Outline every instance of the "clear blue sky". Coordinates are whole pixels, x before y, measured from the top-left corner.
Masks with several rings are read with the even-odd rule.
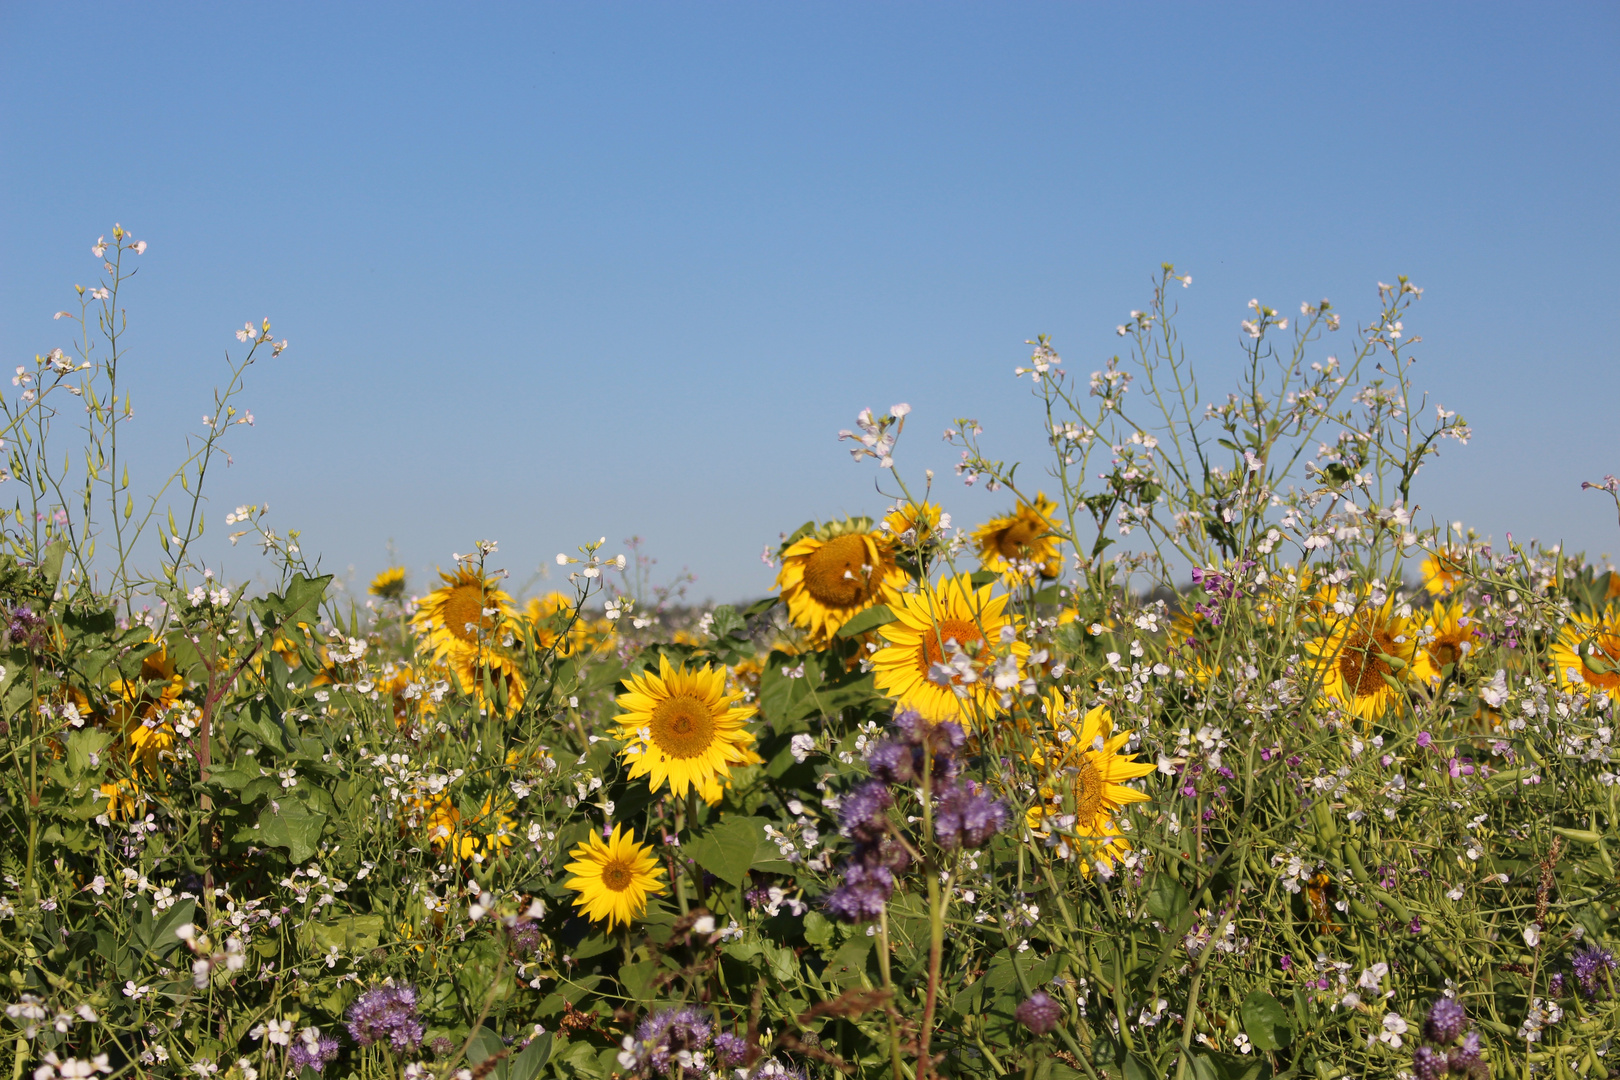
[[[739,599],[769,587],[759,549],[808,518],[881,510],[870,467],[854,467],[835,436],[862,406],[914,405],[902,462],[948,467],[937,433],[960,414],[976,415],[1003,457],[1039,454],[1035,412],[1011,371],[1036,333],[1051,333],[1072,370],[1096,369],[1121,343],[1112,333],[1165,259],[1195,276],[1182,300],[1188,349],[1218,388],[1239,358],[1237,324],[1251,295],[1284,310],[1326,295],[1352,320],[1374,310],[1374,283],[1404,272],[1427,290],[1409,325],[1421,335],[1419,379],[1478,433],[1432,466],[1417,495],[1438,518],[1620,552],[1612,508],[1578,484],[1620,469],[1617,254],[1620,249],[1620,6],[1404,4],[65,5],[0,4],[0,351],[18,362],[67,341],[50,315],[97,272],[87,247],[117,219],[151,242],[130,297],[140,448],[153,463],[169,460],[204,411],[233,328],[268,315],[293,348],[255,372],[247,401],[258,421],[211,492],[213,529],[237,502],[265,502],[338,572],[380,570],[391,537],[419,586],[423,571],[488,536],[516,577],[586,539],[641,534],[667,574],[690,566],[698,598]],[[982,519],[1004,500],[949,485],[942,494],[960,522]],[[256,571],[237,551],[232,576]]]

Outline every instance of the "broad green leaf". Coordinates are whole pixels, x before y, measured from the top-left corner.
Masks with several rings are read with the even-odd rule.
[[[273,803],[259,814],[257,834],[260,842],[268,846],[287,848],[291,862],[300,863],[310,860],[318,849],[319,839],[326,820],[325,815],[313,812],[296,800],[288,799],[279,803],[279,809],[271,809],[277,804]]]
[[[1251,1043],[1260,1050],[1275,1051],[1287,1046],[1292,1041],[1291,1018],[1280,1002],[1267,992],[1257,989],[1250,992],[1244,1000],[1241,1010],[1243,1028]]]
[[[508,1080],[536,1080],[549,1057],[552,1041],[552,1034],[548,1032],[534,1038],[522,1052],[510,1062],[508,1069]]]
[[[685,850],[701,867],[732,886],[741,886],[747,879],[749,867],[753,866],[762,841],[769,842],[764,836],[762,819],[741,817],[727,817],[687,844]]]
[[[1172,926],[1190,904],[1186,891],[1172,875],[1161,872],[1155,876],[1147,891],[1144,902],[1147,909],[1154,917],[1167,926]]]
[[[897,618],[887,606],[879,604],[859,613],[843,624],[837,632],[838,636],[844,638],[854,637],[873,629],[894,622]]]

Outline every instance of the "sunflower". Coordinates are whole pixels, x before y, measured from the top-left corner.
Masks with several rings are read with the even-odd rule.
[[[936,538],[942,519],[942,510],[938,505],[925,501],[921,503],[900,503],[891,508],[883,520],[881,528],[894,538],[894,542],[905,548],[916,548],[926,545]],[[945,518],[947,528],[950,521]]]
[[[1453,549],[1442,549],[1428,555],[1420,565],[1420,573],[1425,589],[1433,596],[1446,595],[1453,591],[1466,574],[1467,562],[1466,553]]]
[[[942,580],[938,587],[926,583],[919,593],[902,594],[891,608],[897,619],[879,629],[886,644],[872,655],[877,689],[906,709],[913,709],[930,721],[967,720],[973,708],[986,719],[1002,711],[1001,695],[995,686],[995,660],[988,642],[1000,642],[1006,629],[1013,631],[1009,651],[1020,678],[1030,647],[1016,636],[1022,621],[1005,613],[1008,596],[992,597],[989,583],[975,591],[967,574]],[[951,674],[948,686],[929,678],[932,666],[951,661],[953,655],[966,655],[977,677],[967,682],[965,673]]]
[[[1610,605],[1598,616],[1573,615],[1559,633],[1550,650],[1555,674],[1560,684],[1567,686],[1581,683],[1604,690],[1612,696],[1620,692],[1620,608]]]
[[[1415,676],[1432,684],[1439,684],[1446,665],[1459,666],[1474,648],[1475,620],[1460,599],[1451,604],[1437,603],[1421,637],[1425,643],[1415,652],[1413,670]]]
[[[606,841],[594,831],[569,853],[573,860],[563,868],[576,876],[565,881],[565,887],[579,893],[573,903],[592,921],[607,921],[609,931],[620,923],[627,925],[644,912],[648,896],[661,894],[666,891],[660,879],[662,872],[650,846],[637,843],[632,834],[622,834],[617,823]]]
[[[177,705],[186,685],[184,676],[177,673],[165,647],[143,658],[139,675],[132,680],[114,679],[107,688],[118,697],[114,709],[131,763],[139,761],[148,772],[156,771],[159,757],[173,745],[176,736],[168,715]]]
[[[406,727],[414,720],[424,720],[437,712],[438,704],[431,691],[435,676],[429,673],[419,673],[411,664],[397,664],[390,662],[384,666],[377,688],[390,697],[397,727]]]
[[[1004,575],[1003,579],[1010,585],[1037,578],[1053,579],[1061,572],[1062,561],[1058,536],[1053,535],[1058,526],[1055,514],[1058,506],[1039,491],[1032,503],[1021,501],[1013,512],[991,520],[974,531],[973,538],[979,548],[982,568]]]
[[[440,573],[444,584],[424,598],[412,620],[412,628],[424,636],[435,657],[453,671],[463,691],[474,695],[481,707],[491,707],[489,688],[505,688],[508,713],[520,708],[527,686],[513,659],[503,651],[513,644],[508,623],[517,620],[509,595],[495,586],[495,580],[464,566],[453,575]]]
[[[558,656],[569,656],[587,647],[589,630],[583,618],[573,619],[575,612],[575,600],[560,591],[553,591],[544,596],[529,599],[525,607],[523,618],[532,631],[536,645],[541,649],[555,649]],[[558,625],[567,626],[572,618],[574,623],[565,635],[557,629]]]
[[[869,519],[859,518],[830,523],[788,545],[781,553],[782,564],[776,580],[788,607],[790,621],[806,630],[817,643],[827,643],[851,617],[878,604],[890,604],[898,595],[906,576],[895,561],[894,542],[887,532],[871,530]]]
[[[515,617],[510,596],[496,586],[496,579],[482,576],[470,567],[460,567],[454,575],[439,573],[444,584],[422,600],[412,620],[412,628],[425,636],[436,657],[444,659],[478,652],[486,648],[503,623]]]
[[[1113,826],[1113,816],[1125,805],[1149,800],[1149,795],[1123,783],[1151,773],[1156,765],[1137,762],[1120,750],[1130,740],[1131,732],[1113,733],[1111,712],[1100,705],[1081,715],[1079,709],[1054,688],[1045,696],[1045,713],[1056,734],[1030,756],[1033,764],[1046,767],[1047,779],[1040,788],[1040,801],[1026,811],[1026,825],[1036,836],[1048,836],[1052,825],[1070,825],[1066,819],[1072,814],[1072,833],[1092,845],[1091,850],[1081,852],[1091,861],[1105,857],[1111,862],[1128,847]]]
[[[1365,605],[1352,615],[1340,617],[1327,625],[1322,635],[1306,643],[1306,650],[1316,658],[1323,703],[1332,703],[1364,720],[1374,720],[1403,699],[1403,693],[1388,680],[1399,682],[1408,675],[1416,650],[1415,633],[1409,621],[1394,614],[1395,598],[1391,596],[1376,609]]]
[[[515,826],[513,819],[504,811],[496,812],[492,795],[487,795],[480,810],[471,818],[462,820],[451,846],[462,859],[470,858],[475,862],[482,862],[484,858],[512,845]]]
[[[370,594],[386,600],[398,600],[404,595],[406,584],[406,570],[402,567],[391,567],[376,575],[371,582],[368,590]]]
[[[146,796],[132,778],[121,778],[111,782],[100,784],[98,788],[100,798],[107,798],[108,804],[105,813],[111,821],[133,820],[146,803]]]
[[[617,737],[626,743],[623,755],[631,778],[646,776],[654,793],[667,783],[672,794],[682,798],[693,788],[710,805],[717,803],[732,766],[763,763],[753,749],[755,736],[743,724],[758,711],[753,705],[741,704],[743,692],[725,693],[726,669],[706,666],[690,671],[684,666],[673,667],[666,656],[660,655],[658,675],[647,672],[627,678],[628,692],[618,696],[617,702],[625,711],[614,717],[619,726]]]

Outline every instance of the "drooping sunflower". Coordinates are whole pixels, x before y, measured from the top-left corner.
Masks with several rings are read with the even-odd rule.
[[[1431,684],[1439,684],[1446,665],[1459,666],[1475,647],[1476,621],[1461,599],[1449,604],[1437,602],[1421,636],[1424,642],[1414,655],[1413,675]]]
[[[935,539],[942,521],[942,508],[936,504],[926,501],[919,503],[903,502],[893,506],[882,521],[882,527],[902,548],[914,548],[923,546]]]
[[[176,737],[170,714],[180,704],[179,700],[185,689],[185,678],[178,673],[164,646],[143,659],[139,675],[133,679],[114,678],[108,689],[118,697],[113,707],[124,739],[126,752],[131,763],[138,762],[150,773],[156,771],[160,755],[169,750]]]
[[[1420,565],[1420,573],[1425,589],[1433,596],[1441,596],[1451,593],[1465,576],[1467,565],[1467,554],[1454,549],[1441,549],[1428,555]]]
[[[484,858],[512,845],[515,827],[513,819],[503,810],[496,810],[492,795],[487,795],[482,806],[474,816],[461,820],[452,846],[461,858],[481,862]]]
[[[1403,693],[1388,680],[1401,682],[1410,676],[1416,648],[1416,635],[1410,621],[1395,614],[1395,599],[1392,595],[1376,608],[1363,603],[1352,615],[1332,617],[1318,637],[1306,642],[1306,649],[1315,659],[1321,683],[1321,698],[1325,704],[1334,704],[1364,720],[1374,720],[1403,700]],[[1387,658],[1399,661],[1392,665]]]
[[[1001,574],[1006,582],[1011,585],[1038,578],[1053,579],[1061,572],[1060,540],[1053,534],[1058,526],[1056,515],[1057,505],[1038,491],[1033,503],[1022,502],[1010,513],[993,519],[973,531],[973,539],[978,546],[982,568]]]
[[[645,912],[648,897],[666,892],[661,879],[662,871],[650,845],[638,844],[631,833],[622,834],[617,823],[606,841],[595,831],[570,851],[572,861],[563,868],[574,876],[565,881],[565,887],[580,893],[573,902],[591,921],[607,921],[609,931],[621,923],[627,925]]]
[[[782,563],[776,580],[793,623],[806,630],[815,642],[825,644],[852,617],[877,604],[888,604],[897,596],[906,576],[896,562],[893,538],[886,532],[873,530],[868,519],[856,518],[827,524],[787,546],[781,553]]]
[[[406,572],[404,567],[389,567],[374,577],[368,589],[370,594],[386,600],[398,600],[404,595],[406,584]]]
[[[565,625],[574,614],[576,605],[574,599],[559,591],[553,591],[542,597],[530,598],[525,606],[524,617],[534,636],[536,644],[541,649],[555,649],[558,656],[568,656],[586,647],[589,628],[583,618],[575,620],[566,634],[558,632],[558,624]]]
[[[504,622],[514,617],[510,596],[497,586],[496,579],[481,575],[474,569],[462,566],[453,575],[440,572],[443,584],[423,599],[411,621],[413,629],[426,637],[428,644],[439,658],[447,658],[456,652],[476,651],[491,638]]]
[[[646,776],[654,793],[667,783],[672,794],[684,798],[690,788],[711,805],[718,802],[732,766],[763,763],[753,749],[755,737],[744,723],[758,711],[754,705],[742,704],[743,692],[725,693],[726,669],[706,665],[694,670],[674,666],[661,654],[659,672],[632,675],[625,681],[629,691],[618,696],[617,703],[625,711],[614,717],[619,726],[618,737],[627,744],[622,753],[631,778]]]
[[[489,707],[490,689],[504,686],[508,710],[515,711],[523,702],[526,685],[513,659],[505,652],[515,642],[509,624],[517,618],[508,594],[496,587],[495,580],[467,567],[458,568],[454,575],[440,573],[444,584],[423,599],[411,622],[412,628],[424,637],[435,658],[454,672],[463,690],[474,695],[482,706]]]
[[[1044,703],[1052,732],[1031,756],[1031,762],[1046,769],[1047,778],[1040,788],[1040,800],[1026,811],[1026,825],[1035,835],[1046,836],[1054,826],[1066,826],[1091,849],[1079,852],[1089,863],[1103,858],[1112,863],[1128,846],[1113,826],[1113,818],[1124,805],[1150,800],[1148,795],[1124,783],[1153,772],[1155,764],[1136,762],[1120,751],[1129,740],[1131,732],[1114,733],[1110,711],[1104,706],[1093,707],[1082,716],[1078,707],[1055,688],[1047,693]]]
[[[1005,613],[1008,596],[991,597],[992,585],[974,590],[969,575],[943,579],[937,587],[926,583],[919,593],[901,594],[891,608],[897,619],[879,629],[886,644],[872,655],[877,689],[904,708],[914,710],[933,723],[951,719],[970,725],[975,716],[989,718],[1002,712],[1001,693],[995,685],[997,650],[1010,656],[1020,678],[1030,647],[1017,636],[1022,621]],[[931,679],[933,665],[949,664],[957,654],[967,657],[973,670],[950,675],[948,684]],[[1013,629],[1012,641],[1002,645],[1004,628]],[[943,671],[935,673],[943,681]]]
[[[1566,686],[1582,684],[1604,690],[1612,696],[1620,693],[1620,608],[1610,605],[1598,616],[1573,615],[1560,631],[1550,649],[1555,674],[1560,684]]]
[[[145,806],[147,797],[131,776],[100,784],[98,788],[100,798],[106,798],[108,801],[105,813],[111,821],[133,820]]]

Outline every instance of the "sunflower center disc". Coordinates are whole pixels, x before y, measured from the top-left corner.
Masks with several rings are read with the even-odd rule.
[[[1003,558],[1013,559],[1019,557],[1023,550],[1032,547],[1036,537],[1046,530],[1038,523],[1022,517],[1001,532],[996,545]]]
[[[633,876],[629,868],[621,861],[616,860],[608,862],[602,871],[601,880],[604,886],[612,891],[619,892],[623,891],[630,886],[633,880]]]
[[[828,607],[843,608],[857,606],[870,598],[876,578],[876,568],[870,565],[871,556],[865,539],[858,535],[842,535],[829,540],[807,557],[804,572],[805,588],[815,600]]]
[[[1104,780],[1100,772],[1088,755],[1082,759],[1074,784],[1075,802],[1078,823],[1084,828],[1090,828],[1101,810],[1104,790]]]
[[[709,749],[713,742],[715,728],[713,714],[707,705],[692,696],[680,695],[664,700],[653,710],[649,726],[653,743],[671,758],[684,759],[695,757]]]
[[[945,659],[943,643],[954,640],[961,650],[974,655],[974,661],[982,663],[988,659],[988,650],[982,646],[983,637],[973,623],[966,620],[950,618],[942,620],[937,631],[930,629],[923,634],[924,658],[922,665],[925,676],[930,666]],[[953,675],[953,683],[961,677]],[[981,644],[976,651],[972,647],[976,644]]]
[[[1441,640],[1435,643],[1431,648],[1431,654],[1439,666],[1455,665],[1460,657],[1460,649],[1456,643]]]
[[[1345,647],[1339,659],[1340,674],[1358,698],[1368,696],[1387,687],[1382,675],[1390,672],[1388,664],[1380,658],[1380,653],[1395,654],[1397,650],[1389,636],[1382,632],[1369,633],[1361,630]]]
[[[481,589],[471,584],[455,587],[445,601],[442,610],[446,629],[457,638],[469,642],[475,642],[477,638],[476,632],[468,631],[469,624],[487,630],[491,627],[489,621],[483,614],[484,598]]]

